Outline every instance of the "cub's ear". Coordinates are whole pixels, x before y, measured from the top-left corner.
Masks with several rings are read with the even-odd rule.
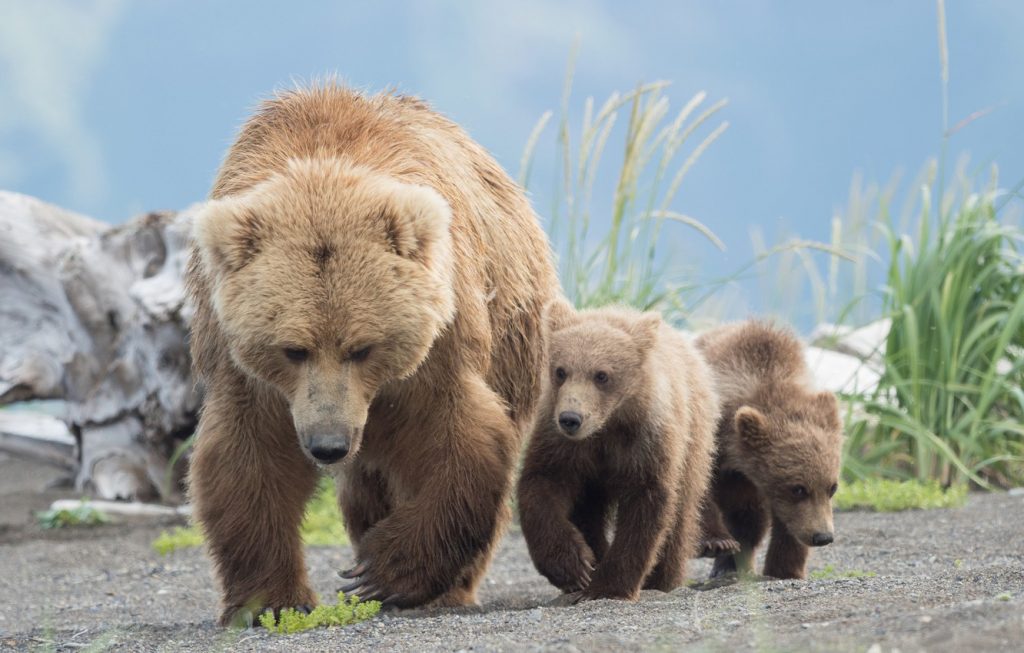
[[[242,197],[211,200],[201,207],[193,221],[192,234],[201,256],[202,263],[207,273],[218,277],[244,268],[261,250],[270,233],[270,223],[265,219]]]
[[[834,431],[840,431],[843,426],[837,399],[833,393],[829,391],[822,391],[813,396],[812,403],[812,408],[817,421]]]
[[[640,350],[645,352],[652,348],[656,341],[658,331],[664,321],[660,313],[653,311],[649,311],[644,313],[630,326],[629,330]]]
[[[572,324],[576,317],[576,311],[572,305],[563,297],[560,296],[547,303],[543,311],[543,323],[547,332],[554,332],[562,329]]]
[[[398,256],[419,262],[428,267],[439,271],[449,270],[452,264],[450,227],[452,218],[450,206],[438,192],[429,187],[395,182],[386,205],[378,216],[388,247]]]
[[[748,406],[742,406],[736,412],[734,418],[735,429],[740,438],[741,443],[748,446],[757,447],[768,441],[767,421],[763,414],[755,408]]]

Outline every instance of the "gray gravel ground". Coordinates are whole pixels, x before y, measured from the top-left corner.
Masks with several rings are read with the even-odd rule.
[[[811,650],[992,651],[1024,650],[1024,496],[973,495],[965,508],[890,514],[848,513],[836,515],[837,542],[812,554],[811,571],[832,565],[837,574],[819,580],[743,583],[702,591],[686,587],[670,594],[647,591],[637,604],[602,601],[566,608],[546,607],[558,593],[532,569],[521,535],[515,530],[507,535],[481,592],[481,609],[427,613],[391,613],[346,629],[320,630],[284,637],[257,631],[226,631],[214,626],[218,599],[205,555],[199,550],[185,550],[162,558],[149,548],[161,525],[109,525],[86,531],[46,532],[28,522],[29,510],[44,507],[56,492],[40,492],[47,475],[16,461],[0,460],[0,649],[155,651],[202,650],[227,651],[267,650],[512,651],[752,650],[765,651]],[[318,592],[330,597],[339,583],[334,573],[352,560],[348,547],[309,549],[307,561]],[[695,579],[707,575],[708,563],[698,560],[690,570]],[[844,572],[871,572],[867,577],[843,578]]]

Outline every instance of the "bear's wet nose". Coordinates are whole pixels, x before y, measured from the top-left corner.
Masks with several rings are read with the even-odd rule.
[[[570,411],[566,411],[559,414],[558,422],[561,428],[566,432],[570,434],[575,433],[580,427],[582,423],[582,416],[578,413]]]
[[[813,546],[822,546],[830,544],[833,542],[833,534],[825,532],[818,532],[813,534],[811,542]]]
[[[349,443],[346,439],[328,438],[314,438],[309,450],[311,455],[318,461],[325,464],[332,464],[344,458],[347,454],[349,450]]]

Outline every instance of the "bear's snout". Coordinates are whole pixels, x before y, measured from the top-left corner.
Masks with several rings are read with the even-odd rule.
[[[350,439],[346,436],[331,435],[315,435],[311,438],[309,446],[309,453],[319,462],[325,464],[332,464],[341,460],[348,454],[350,447]]]
[[[834,539],[833,533],[829,532],[817,532],[812,535],[811,542],[812,546],[823,546],[831,544]]]
[[[564,411],[559,414],[558,423],[561,429],[566,433],[570,435],[575,434],[579,429],[582,424],[583,418],[579,413],[572,411]]]

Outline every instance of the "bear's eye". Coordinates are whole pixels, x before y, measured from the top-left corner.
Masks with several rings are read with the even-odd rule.
[[[599,385],[603,385],[607,383],[609,379],[609,374],[603,371],[598,371],[594,376],[594,381]]]
[[[802,485],[795,485],[791,487],[791,491],[793,498],[799,500],[800,500],[808,497],[808,491],[806,487]]]
[[[362,348],[354,350],[350,352],[348,357],[350,361],[356,362],[360,362],[366,360],[371,352],[372,346],[367,346]]]
[[[567,373],[565,369],[559,366],[555,371],[555,377],[558,382],[563,382],[567,377]]]
[[[829,497],[833,497],[837,491],[838,487],[837,483],[833,483],[830,487],[828,493],[829,491]]]
[[[282,350],[287,359],[295,363],[300,363],[306,361],[309,356],[309,351],[305,349],[296,347],[286,347]]]

